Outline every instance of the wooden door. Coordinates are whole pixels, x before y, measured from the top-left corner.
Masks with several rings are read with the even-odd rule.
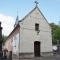
[[[35,41],[34,44],[34,53],[35,57],[40,57],[40,42],[39,41]]]

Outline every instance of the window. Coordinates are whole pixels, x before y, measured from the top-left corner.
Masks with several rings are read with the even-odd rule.
[[[35,31],[39,30],[39,24],[37,22],[35,25]]]
[[[14,40],[15,44],[15,48],[16,46],[16,42],[17,38],[15,34],[14,38],[15,42]]]

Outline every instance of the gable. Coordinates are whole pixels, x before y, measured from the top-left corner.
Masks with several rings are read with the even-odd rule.
[[[33,47],[34,46],[34,41],[40,41],[43,44],[40,46],[44,48],[41,48],[42,52],[46,52],[51,50],[52,51],[52,46],[51,46],[52,45],[52,39],[51,39],[51,29],[48,23],[43,15],[41,12],[38,7],[35,7],[30,13],[23,18],[23,20],[19,23],[20,24],[20,43],[21,44],[20,47],[21,49],[20,50],[21,52],[31,52],[32,51],[34,52]],[[38,30],[35,29],[36,26],[35,24],[37,24],[39,28],[38,28]],[[48,49],[43,49],[47,47]],[[27,50],[27,48],[29,49]],[[30,49],[32,49],[30,50]],[[50,49],[48,50],[48,49]],[[50,45],[49,44],[50,44]],[[49,46],[48,46],[49,45]],[[44,46],[44,47],[43,46]]]
[[[44,16],[41,12],[38,7],[35,7],[32,11],[25,16],[20,22],[20,27],[22,22],[23,25],[24,23],[24,28],[26,28],[30,25],[33,29],[34,28],[33,25],[33,24],[38,23],[39,23],[41,27],[39,28],[44,28],[51,29],[51,26],[50,28],[49,24]]]

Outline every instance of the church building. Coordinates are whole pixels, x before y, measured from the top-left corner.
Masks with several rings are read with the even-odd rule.
[[[37,3],[38,4],[37,0],[36,3],[35,1],[36,5],[34,9],[30,12],[21,20],[20,21],[18,15],[14,26],[14,28],[12,32],[11,32],[7,38],[5,43],[5,47],[8,51],[8,52],[12,51],[12,57],[15,58],[24,58],[28,57],[26,58],[31,57],[36,57],[45,56],[52,55],[52,50],[53,52],[52,46],[52,42],[51,27],[50,28],[49,24],[44,16],[38,7]]]

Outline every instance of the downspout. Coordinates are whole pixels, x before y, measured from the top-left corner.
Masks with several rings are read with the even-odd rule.
[[[20,59],[20,21],[19,24],[19,53],[18,56],[19,54],[18,60]]]

